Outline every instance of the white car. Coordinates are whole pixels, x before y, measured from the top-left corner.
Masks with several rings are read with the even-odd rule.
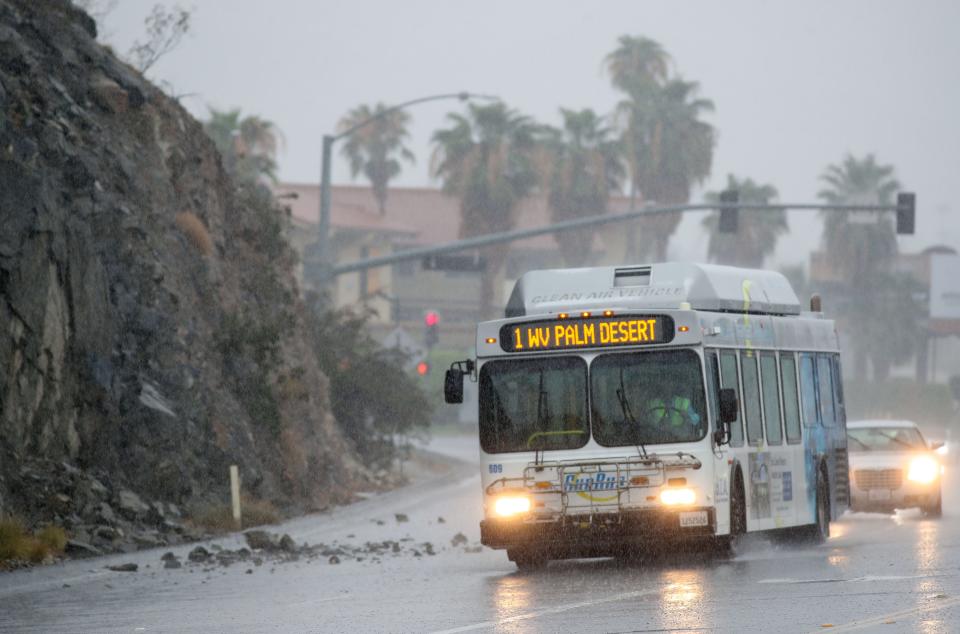
[[[908,421],[882,420],[853,421],[847,424],[850,473],[851,509],[855,511],[878,511],[891,512],[895,509],[918,507],[928,516],[939,517],[942,512],[941,477],[943,469],[937,450],[943,443],[927,444],[915,423]]]

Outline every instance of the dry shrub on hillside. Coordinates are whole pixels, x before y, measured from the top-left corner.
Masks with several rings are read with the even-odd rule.
[[[281,514],[269,501],[261,500],[242,495],[241,500],[242,529],[258,526],[278,523],[281,519]],[[236,530],[230,504],[206,508],[193,516],[192,523],[215,533],[224,533]]]
[[[17,518],[5,518],[0,520],[0,569],[3,569],[5,561],[28,561],[34,563],[40,563],[52,556],[61,554],[66,547],[67,537],[63,529],[55,526],[49,526],[43,529],[35,535],[31,535],[27,530],[23,522]]]
[[[181,212],[175,215],[175,223],[191,244],[204,256],[210,255],[213,251],[213,242],[206,227],[196,215],[190,212]]]

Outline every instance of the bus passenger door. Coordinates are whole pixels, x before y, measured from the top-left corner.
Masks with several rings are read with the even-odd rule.
[[[798,522],[805,524],[813,523],[816,516],[816,506],[817,466],[820,459],[828,453],[827,435],[821,419],[818,397],[816,354],[803,352],[799,354],[801,408],[803,421],[804,473],[804,480],[806,496],[806,505],[802,508],[798,506]]]
[[[729,510],[729,466],[727,462],[729,454],[728,445],[717,445],[712,439],[713,433],[722,430],[722,425],[719,419],[719,402],[720,376],[719,358],[717,350],[705,350],[705,371],[710,414],[711,443],[713,447],[713,474],[714,490],[713,495],[716,512],[717,533],[724,534],[728,533],[730,519]]]

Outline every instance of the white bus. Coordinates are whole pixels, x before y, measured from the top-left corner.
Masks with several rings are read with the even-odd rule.
[[[484,510],[480,541],[489,547],[503,549],[521,570],[543,566],[551,559],[612,556],[680,540],[701,540],[726,548],[741,533],[791,528],[820,541],[829,536],[829,522],[847,508],[849,496],[845,420],[838,342],[834,324],[820,313],[817,299],[805,313],[787,279],[775,272],[708,265],[668,263],[629,267],[605,267],[527,272],[516,284],[503,319],[480,323],[477,332],[477,359],[458,362],[446,373],[445,395],[448,402],[461,402],[464,377],[478,382],[480,451]]]

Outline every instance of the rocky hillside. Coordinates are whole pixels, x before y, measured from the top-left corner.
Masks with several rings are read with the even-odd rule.
[[[291,272],[295,257],[282,238],[283,219],[265,193],[236,188],[224,172],[219,156],[197,122],[185,110],[95,41],[95,23],[66,0],[0,0],[0,455],[0,514],[17,513],[33,523],[53,521],[95,535],[116,514],[162,526],[170,517],[226,500],[228,465],[239,463],[246,492],[279,505],[314,509],[344,499],[366,476],[328,411],[327,384],[307,343],[306,315]],[[101,547],[109,546],[111,531],[102,531]]]

